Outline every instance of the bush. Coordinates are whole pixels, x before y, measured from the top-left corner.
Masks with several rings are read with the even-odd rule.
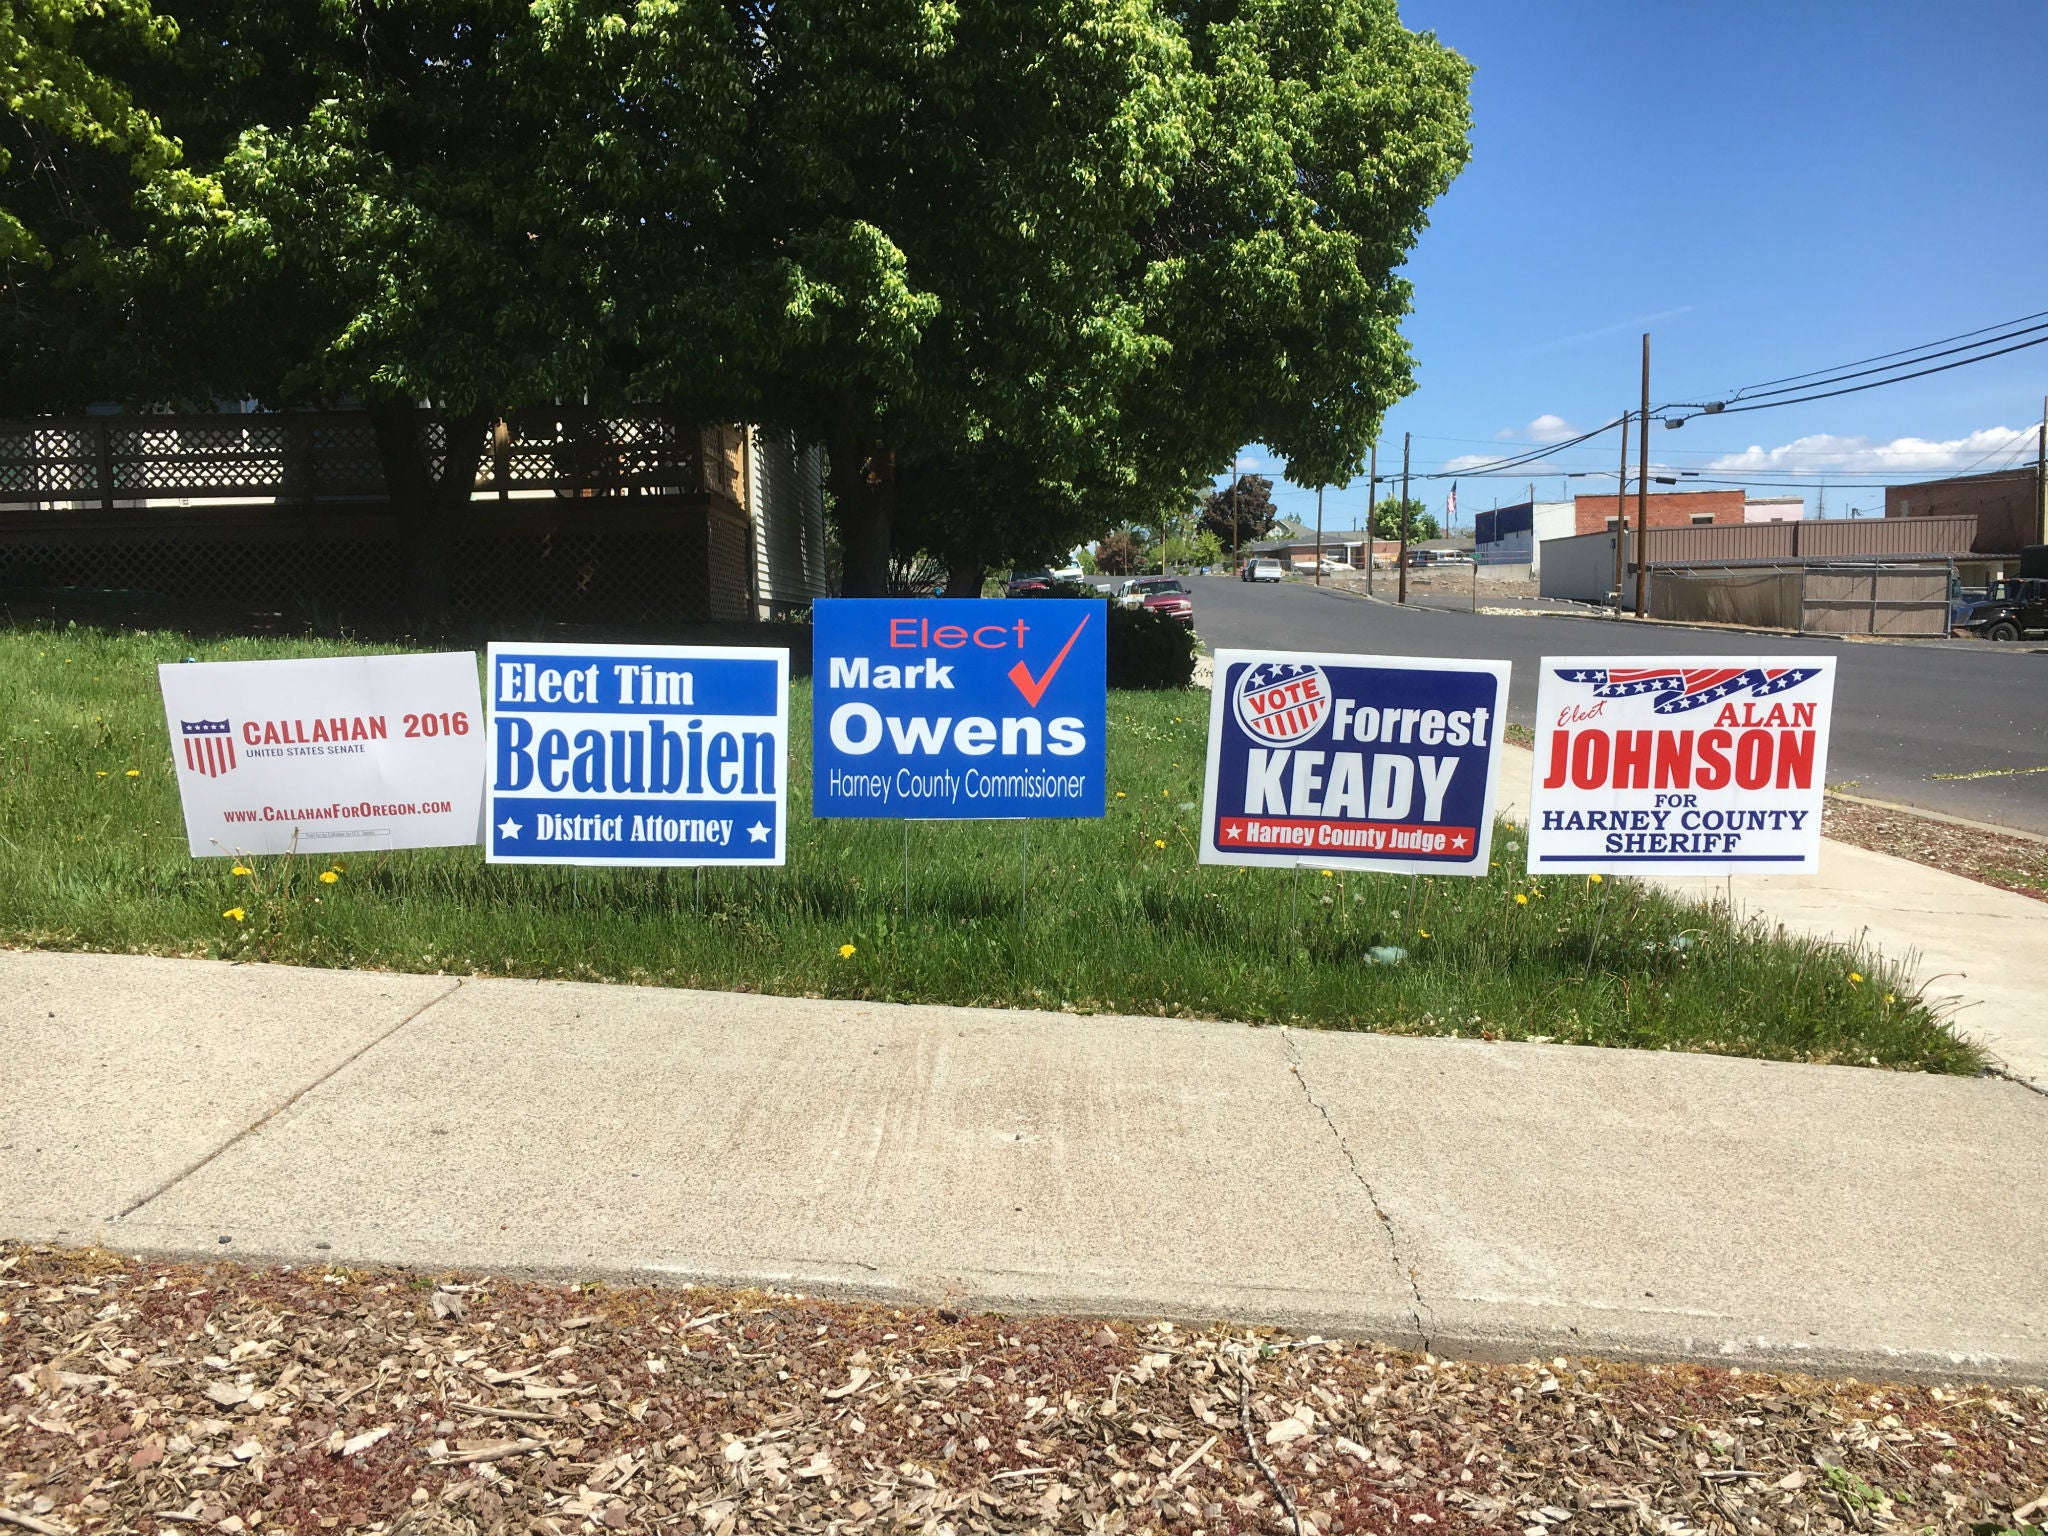
[[[1140,609],[1129,609],[1111,604],[1107,638],[1107,686],[1120,689],[1178,689],[1190,686],[1198,645],[1193,631],[1164,614]]]

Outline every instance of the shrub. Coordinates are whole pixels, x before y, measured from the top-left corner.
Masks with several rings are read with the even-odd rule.
[[[1107,637],[1107,686],[1122,689],[1177,689],[1191,684],[1198,644],[1192,630],[1160,612],[1126,608],[1111,605]]]

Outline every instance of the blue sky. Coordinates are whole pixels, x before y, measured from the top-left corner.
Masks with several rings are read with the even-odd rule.
[[[1416,471],[1441,471],[1600,425],[1637,400],[1641,332],[1653,333],[1652,402],[1722,398],[1740,386],[1859,359],[2048,309],[2048,7],[2039,0],[1734,0],[1714,7],[1610,0],[1549,6],[1491,0],[1405,0],[1406,24],[1431,29],[1475,64],[1473,160],[1435,210],[1407,271],[1417,293],[1406,329],[1417,356],[1418,390],[1389,413],[1379,467],[1398,473],[1402,431],[1413,432]],[[1652,464],[1761,481],[1753,495],[1814,494],[1825,479],[1827,515],[1883,506],[1872,483],[2029,462],[2048,384],[2048,344],[1972,367],[1861,394],[1652,430]],[[1617,448],[1613,432],[1547,459],[1548,472],[1461,481],[1459,515],[1522,499],[1532,478],[1539,498],[1612,490]],[[1363,481],[1327,494],[1326,526],[1355,525],[1367,495]],[[1314,518],[1314,491],[1277,486],[1285,515]],[[1261,474],[1283,468],[1256,444],[1243,453]],[[1447,482],[1417,491],[1440,513]],[[1560,480],[1572,469],[1606,470],[1606,480]]]

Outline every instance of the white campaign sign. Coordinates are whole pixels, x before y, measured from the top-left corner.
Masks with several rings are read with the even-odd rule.
[[[391,848],[471,845],[480,842],[485,753],[477,659],[473,652],[270,661],[161,665],[160,680],[191,852],[196,857],[300,851],[326,855]]]
[[[1536,760],[1527,844],[1529,873],[1704,874],[1810,873],[1817,871],[1835,659],[1809,656],[1543,658],[1538,682]]]

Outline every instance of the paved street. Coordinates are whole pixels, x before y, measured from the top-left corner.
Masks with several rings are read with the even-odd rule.
[[[1715,654],[1740,646],[1777,652],[1834,654],[1841,658],[1828,774],[1831,784],[1854,780],[1858,794],[2048,834],[2048,771],[2009,773],[2015,769],[2048,770],[2048,655],[1962,643],[1868,643],[1813,637],[1748,637],[1659,625],[1623,627],[1610,620],[1552,616],[1509,616],[1400,609],[1300,583],[1252,585],[1225,578],[1191,579],[1197,628],[1210,647],[1273,647],[1510,660],[1514,665],[1510,703],[1515,720],[1531,725],[1540,656],[1604,653]],[[2004,776],[1956,780],[1933,776],[2009,770]]]

